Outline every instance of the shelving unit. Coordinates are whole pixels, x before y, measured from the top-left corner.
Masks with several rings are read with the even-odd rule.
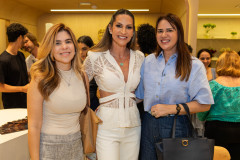
[[[203,38],[198,38],[197,41],[197,53],[200,49],[205,48],[212,48],[217,50],[216,54],[215,52],[214,55],[214,56],[212,60],[211,67],[215,67],[216,62],[217,58],[221,53],[220,54],[220,49],[225,48],[230,48],[231,50],[235,50],[236,52],[240,51],[240,39],[235,39],[219,38],[213,38],[209,39]]]
[[[220,49],[223,48],[230,48],[231,50],[235,50],[236,52],[240,51],[240,39],[235,39],[219,38],[214,38],[210,39],[198,38],[197,41],[197,53],[200,49],[205,48],[212,48],[217,50],[217,53],[216,51],[215,55],[217,58],[220,54]]]

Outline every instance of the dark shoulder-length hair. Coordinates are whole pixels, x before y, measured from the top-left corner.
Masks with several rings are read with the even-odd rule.
[[[113,14],[111,19],[105,30],[103,37],[98,44],[97,44],[90,50],[97,52],[105,51],[111,48],[112,44],[112,36],[109,31],[109,24],[112,28],[113,27],[113,23],[116,21],[116,17],[119,15],[124,15],[122,14],[128,15],[132,18],[133,22],[133,36],[130,41],[127,45],[127,48],[135,50],[135,41],[136,37],[135,30],[135,21],[134,16],[129,10],[125,9],[120,9]]]
[[[208,52],[210,56],[211,59],[213,55],[212,53],[209,49],[203,48],[204,49],[200,49],[197,54],[197,58],[199,58],[202,52]]]
[[[79,37],[77,41],[79,42],[77,43],[82,43],[86,45],[90,48],[93,46],[94,46],[93,40],[92,40],[90,36],[88,36],[84,35],[84,36]]]
[[[177,32],[178,39],[177,40],[177,51],[178,55],[176,67],[176,78],[180,77],[180,80],[183,81],[183,80],[188,81],[191,72],[192,66],[192,59],[189,51],[184,41],[184,32],[183,28],[182,23],[179,17],[171,13],[169,13],[165,15],[159,17],[156,23],[156,33],[157,35],[158,24],[163,20],[165,20],[169,22],[170,24]],[[157,46],[157,50],[156,57],[158,56],[163,49],[161,48],[159,44]]]

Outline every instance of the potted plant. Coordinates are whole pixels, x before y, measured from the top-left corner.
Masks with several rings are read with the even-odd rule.
[[[210,36],[209,31],[214,29],[216,26],[217,25],[209,23],[207,24],[203,24],[203,26],[205,29],[205,34],[206,38],[210,38]]]
[[[236,38],[237,32],[232,32],[230,33],[232,36],[232,38]]]

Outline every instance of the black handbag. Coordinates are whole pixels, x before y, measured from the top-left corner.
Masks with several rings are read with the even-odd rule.
[[[182,138],[175,138],[176,124],[177,115],[175,115],[172,130],[172,138],[169,138],[163,139],[159,142],[155,144],[158,160],[211,160],[213,159],[214,149],[214,142],[216,142],[212,139],[209,139],[205,137],[197,137],[197,133],[192,124],[190,118],[190,113],[188,107],[186,103],[182,104],[187,114],[193,133],[192,137]]]

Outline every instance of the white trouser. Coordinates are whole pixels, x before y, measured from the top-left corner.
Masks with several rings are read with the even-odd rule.
[[[138,159],[140,144],[141,125],[137,127],[129,128],[122,128],[106,129],[102,129],[101,126],[98,130],[96,143],[96,147],[98,160],[138,160]]]

